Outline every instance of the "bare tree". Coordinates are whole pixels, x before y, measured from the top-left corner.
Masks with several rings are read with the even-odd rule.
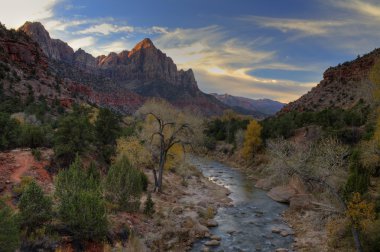
[[[300,144],[282,139],[276,139],[268,142],[268,150],[272,159],[271,169],[283,179],[296,175],[300,177],[303,182],[312,186],[317,186],[326,190],[339,202],[340,213],[343,214],[347,211],[347,205],[344,199],[339,192],[339,190],[345,182],[348,174],[347,167],[347,158],[349,154],[349,149],[334,138],[326,138],[317,143],[310,143]],[[362,246],[360,240],[359,231],[353,225],[351,229],[357,251],[362,252]]]
[[[162,192],[162,186],[163,174],[169,151],[174,145],[181,145],[185,152],[187,146],[194,146],[199,142],[203,131],[203,124],[202,119],[188,112],[181,111],[165,101],[156,99],[153,99],[146,102],[137,112],[137,116],[143,116],[145,120],[141,132],[141,137],[150,147],[154,156],[158,162],[158,167],[154,167],[153,171],[155,182],[155,191]]]

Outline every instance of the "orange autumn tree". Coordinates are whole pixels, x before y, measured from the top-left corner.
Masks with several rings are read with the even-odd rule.
[[[251,120],[247,127],[245,134],[244,142],[242,150],[242,156],[246,159],[250,159],[257,150],[258,150],[262,143],[261,135],[262,127],[257,121],[253,120]]]

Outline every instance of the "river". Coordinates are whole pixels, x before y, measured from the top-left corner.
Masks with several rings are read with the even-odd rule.
[[[273,228],[290,232],[292,231],[282,219],[281,214],[287,207],[287,205],[276,202],[267,196],[265,191],[258,189],[253,186],[252,180],[247,179],[244,175],[237,170],[222,163],[204,158],[196,157],[191,157],[191,163],[197,167],[203,174],[207,178],[213,182],[229,189],[231,193],[229,196],[232,199],[233,207],[219,208],[215,218],[219,225],[210,229],[211,233],[221,237],[221,242],[220,246],[214,247],[210,247],[210,251],[260,251],[265,252],[270,251],[274,251],[278,248],[285,248],[290,250],[293,239],[291,235],[284,237],[276,233],[272,233]],[[200,251],[208,239],[200,239],[193,246],[192,251]]]

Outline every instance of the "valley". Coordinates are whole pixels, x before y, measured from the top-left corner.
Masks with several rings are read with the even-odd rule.
[[[377,40],[368,35],[368,40],[358,39],[354,34],[347,36],[347,24],[361,26],[363,32],[373,29],[370,21],[360,16],[354,21],[344,22],[345,13],[360,10],[361,15],[379,6],[361,1],[352,1],[323,8],[320,3],[303,3],[293,12],[309,14],[308,8],[317,5],[316,10],[339,9],[339,19],[328,21],[259,16],[251,10],[266,12],[265,4],[242,2],[235,6],[222,1],[212,8],[205,2],[196,8],[184,2],[192,16],[181,10],[156,18],[155,8],[166,14],[172,9],[160,9],[168,4],[153,2],[141,12],[139,3],[132,8],[120,0],[106,7],[96,1],[78,6],[68,5],[68,0],[61,0],[46,7],[45,17],[19,21],[9,26],[9,16],[0,15],[0,52],[0,252],[41,251],[94,252],[117,251],[137,252],[196,251],[355,252],[377,252],[380,246],[380,50],[366,44]],[[139,26],[125,19],[136,12]],[[108,17],[98,14],[99,9],[108,13]],[[347,43],[335,43],[336,36]],[[170,7],[181,8],[174,1]]]

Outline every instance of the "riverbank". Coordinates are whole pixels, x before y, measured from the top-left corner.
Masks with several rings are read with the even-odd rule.
[[[131,242],[128,246],[134,251],[187,251],[191,249],[193,242],[198,239],[212,237],[213,233],[208,229],[218,224],[212,219],[216,213],[218,208],[229,206],[232,200],[228,197],[230,191],[226,188],[218,185],[206,178],[194,166],[189,166],[189,171],[185,178],[176,173],[168,171],[165,173],[163,184],[164,186],[163,193],[156,193],[152,194],[152,198],[155,205],[155,212],[151,218],[141,214],[130,215],[126,213],[123,217],[136,235],[140,240],[140,242]],[[151,181],[153,181],[152,171],[146,169],[146,173]],[[215,235],[212,240],[219,242],[220,238]],[[147,188],[151,191],[154,188]],[[142,198],[142,203],[146,200]],[[120,220],[120,215],[117,219]]]
[[[289,206],[288,208],[284,209],[282,219],[293,229],[294,235],[294,241],[292,248],[296,251],[316,251],[321,252],[328,251],[327,238],[327,232],[324,224],[327,220],[323,220],[323,214],[315,209],[310,203],[311,195],[307,194],[304,187],[297,183],[291,182],[287,185],[274,184],[269,178],[271,174],[264,173],[266,161],[269,158],[262,154],[250,164],[245,163],[238,154],[225,154],[217,149],[218,151],[210,152],[206,155],[208,158],[216,160],[224,164],[231,166],[244,174],[245,177],[251,181],[252,185],[269,192],[274,187],[281,186],[294,189],[304,195],[298,198],[293,205],[288,202]],[[306,203],[302,200],[307,199]]]

